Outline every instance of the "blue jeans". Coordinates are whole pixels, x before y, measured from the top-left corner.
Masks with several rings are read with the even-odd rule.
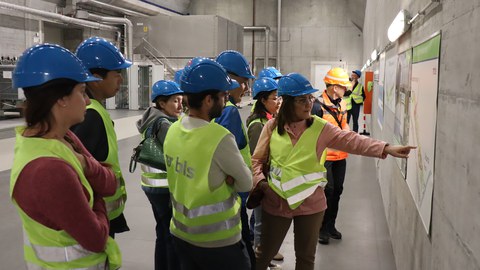
[[[172,212],[170,199],[170,195],[168,192],[164,193],[154,192],[154,188],[148,188],[142,187],[146,195],[150,202],[156,222],[156,232],[155,255],[155,270],[173,270],[180,269],[180,264],[178,256],[173,244],[172,236],[169,229]]]

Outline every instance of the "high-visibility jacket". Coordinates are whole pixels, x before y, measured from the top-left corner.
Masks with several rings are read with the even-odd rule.
[[[342,99],[338,107],[333,104],[328,96],[325,90],[322,95],[319,99],[320,103],[322,103],[329,109],[326,109],[323,105],[321,106],[323,113],[323,118],[333,125],[338,127],[344,130],[350,130],[349,126],[347,122],[347,113],[345,101]],[[327,153],[326,160],[330,161],[334,161],[346,159],[348,157],[348,153],[331,148],[327,148]],[[339,121],[335,120],[334,113]],[[338,122],[340,122],[340,126]]]
[[[280,196],[287,201],[291,209],[295,209],[307,198],[314,193],[316,189],[320,186],[324,187],[327,182],[326,175],[326,170],[323,164],[319,159],[315,150],[315,146],[324,127],[327,122],[317,116],[312,116],[314,119],[313,124],[305,130],[294,147],[288,134],[279,135],[276,127],[273,132],[270,141],[270,171],[268,179],[269,186]]]
[[[356,86],[353,90],[350,96],[356,104],[362,104],[364,100],[362,93],[363,86],[362,85],[359,81]]]
[[[93,208],[93,190],[85,176],[80,162],[69,148],[58,140],[38,138],[30,138],[22,136],[25,127],[18,127],[16,130],[16,138],[14,162],[11,173],[10,184],[10,196],[18,211],[23,224],[24,234],[24,258],[27,264],[27,269],[106,269],[107,263],[110,269],[118,269],[121,265],[121,254],[119,248],[114,240],[110,236],[107,241],[106,250],[100,253],[91,252],[82,247],[76,240],[63,230],[54,230],[43,225],[31,218],[20,208],[12,197],[14,188],[17,180],[24,167],[31,161],[41,157],[52,157],[62,159],[74,168],[80,179],[82,185],[88,191],[89,197],[89,207]]]
[[[214,122],[202,127],[188,130],[183,126],[180,120],[170,126],[165,140],[164,149],[168,182],[171,195],[173,213],[170,228],[171,233],[177,237],[193,244],[197,243],[200,245],[228,239],[238,237],[241,231],[240,206],[240,198],[232,187],[224,183],[214,190],[210,190],[208,176],[214,153],[222,139],[229,134],[228,130]]]
[[[120,167],[118,155],[118,148],[117,139],[112,120],[111,120],[110,116],[104,107],[95,99],[91,99],[91,104],[87,106],[87,109],[92,109],[98,112],[102,119],[106,131],[108,147],[108,154],[106,159],[104,162],[111,165],[117,179],[117,189],[114,195],[109,197],[104,198],[105,201],[109,219],[111,220],[119,216],[124,210],[125,204],[127,198],[125,184],[124,179],[121,172]]]
[[[247,129],[250,128],[251,125],[255,123],[261,123],[263,127],[265,125],[268,120],[265,118],[255,118],[257,119],[252,120],[249,124],[247,128]]]
[[[344,96],[343,99],[345,102],[346,106],[346,110],[348,111],[352,109],[352,98],[356,104],[363,104],[363,98],[362,91],[363,87],[361,83],[359,82],[358,82],[355,88],[349,96]]]
[[[158,169],[142,164],[141,165],[141,182],[142,186],[157,188],[168,188],[167,172],[160,169]],[[142,139],[145,138],[147,131],[151,132],[151,127],[156,121],[155,119],[146,130],[145,128],[145,130],[142,135]],[[164,117],[165,121],[169,121],[166,117],[165,119]]]
[[[245,147],[241,149],[239,149],[245,163],[246,163],[247,167],[251,168],[251,158],[250,149],[248,141],[248,137],[243,124],[242,125],[242,130],[247,143]],[[229,100],[226,104],[226,107],[231,106],[237,107],[231,102]]]

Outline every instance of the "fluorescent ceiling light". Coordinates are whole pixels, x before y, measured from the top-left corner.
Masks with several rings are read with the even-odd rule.
[[[377,60],[378,54],[377,50],[375,49],[374,49],[371,54],[371,61],[373,62]]]
[[[368,59],[366,64],[368,68],[371,64],[371,61],[372,60]]]
[[[409,19],[409,15],[407,10],[401,10],[397,15],[391,24],[388,29],[388,39],[392,42],[394,42],[410,28],[410,24],[408,24]]]

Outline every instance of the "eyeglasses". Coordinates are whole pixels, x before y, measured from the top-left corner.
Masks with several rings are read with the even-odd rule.
[[[310,103],[314,103],[315,97],[311,95],[306,97],[296,98],[294,100],[295,102],[302,105],[306,105]]]

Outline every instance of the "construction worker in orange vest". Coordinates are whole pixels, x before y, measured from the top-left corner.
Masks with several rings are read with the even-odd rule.
[[[349,153],[329,148],[328,147],[326,160],[324,165],[327,170],[327,177],[328,183],[324,189],[328,207],[325,213],[319,236],[319,243],[324,244],[329,244],[329,238],[342,239],[342,234],[335,228],[335,221],[337,216],[340,197],[342,193],[346,169],[346,159]],[[326,85],[326,89],[322,94],[315,102],[315,105],[312,109],[312,113],[326,120],[333,125],[338,127],[343,130],[350,130],[347,121],[347,108],[345,100],[342,99],[348,87],[351,85],[348,74],[341,68],[334,68],[329,70],[324,79]]]

